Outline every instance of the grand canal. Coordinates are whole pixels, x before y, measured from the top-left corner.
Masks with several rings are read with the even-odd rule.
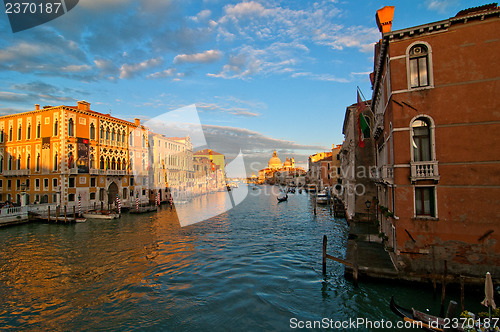
[[[118,221],[89,221],[73,225],[29,224],[0,229],[0,330],[99,330],[114,331],[143,330],[189,331],[266,330],[290,330],[290,319],[319,320],[326,318],[342,321],[361,317],[372,320],[399,320],[388,308],[389,296],[394,293],[404,305],[437,310],[440,301],[432,299],[432,292],[423,292],[417,288],[365,282],[356,287],[344,279],[342,265],[329,261],[327,280],[321,274],[321,239],[325,233],[329,238],[329,253],[340,256],[344,254],[348,228],[345,220],[333,218],[326,209],[319,209],[317,216],[313,216],[311,201],[307,194],[291,194],[288,201],[277,205],[275,195],[269,191],[255,190],[237,207],[203,222],[181,228],[173,212],[167,207],[156,213],[137,215],[124,214]],[[196,199],[192,204],[203,206],[203,201],[224,199],[223,192]]]

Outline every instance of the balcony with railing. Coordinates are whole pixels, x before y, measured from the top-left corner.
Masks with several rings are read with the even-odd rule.
[[[29,169],[11,170],[6,170],[4,169],[2,173],[2,175],[7,176],[25,176],[30,174],[30,170]]]
[[[380,170],[380,176],[381,180],[387,183],[394,183],[394,167],[391,165],[383,165]]]
[[[418,162],[411,162],[411,181],[414,182],[420,180],[431,180],[438,181],[440,177],[438,169],[438,161],[422,161]]]

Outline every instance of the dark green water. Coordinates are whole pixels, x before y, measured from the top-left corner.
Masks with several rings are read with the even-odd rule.
[[[254,191],[237,207],[207,221],[181,228],[174,214],[168,208],[146,215],[123,215],[121,219],[110,221],[90,221],[73,225],[27,224],[0,229],[0,330],[29,330],[128,331],[132,330],[171,331],[274,331],[289,330],[292,317],[301,321],[327,318],[336,321],[364,318],[374,321],[389,320],[395,322],[399,320],[390,310],[388,305],[391,294],[396,295],[400,304],[421,309],[429,308],[435,312],[439,310],[439,298],[434,300],[430,290],[387,283],[363,283],[357,288],[344,279],[342,266],[333,262],[328,262],[328,276],[326,282],[321,274],[322,236],[329,235],[329,254],[343,256],[348,230],[345,220],[332,218],[327,210],[320,209],[317,216],[313,216],[311,202],[307,194],[290,195],[288,202],[277,204],[275,195],[265,195],[263,191]],[[225,198],[222,192],[194,201],[192,208]]]

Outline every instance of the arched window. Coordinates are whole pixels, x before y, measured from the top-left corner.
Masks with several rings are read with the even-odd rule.
[[[106,130],[106,140],[109,140],[110,135],[110,131],[108,127]]]
[[[111,133],[111,140],[114,141],[115,139],[115,130],[113,129]]]
[[[9,134],[9,141],[12,141],[13,139],[13,129],[14,128],[10,127]]]
[[[53,135],[56,136],[58,135],[58,122],[59,121],[55,120],[54,125],[54,131]]]
[[[23,126],[19,125],[18,130],[17,140],[21,140],[22,134],[22,127]]]
[[[27,128],[27,139],[29,140],[31,137],[31,124],[29,124]]]
[[[428,118],[423,117],[419,117],[413,121],[411,125],[412,129],[412,136],[413,158],[414,162],[428,161],[433,160],[432,148],[431,133],[431,124]]]
[[[68,122],[68,136],[69,136],[73,137],[74,135],[74,123],[72,118],[70,118]]]
[[[0,157],[0,173],[4,172],[3,171],[3,157]]]
[[[144,135],[142,137],[142,147],[145,147],[146,143],[146,139]]]
[[[90,156],[90,165],[89,165],[91,169],[94,169],[94,165],[95,159],[94,161],[94,156],[92,153]]]
[[[20,170],[21,168],[21,155],[19,154],[16,163],[17,161],[17,170]]]
[[[57,171],[58,169],[58,155],[59,154],[55,153],[54,158],[54,171]]]
[[[122,168],[123,170],[127,170],[127,165],[126,160],[124,157],[122,160]]]
[[[36,160],[36,171],[39,172],[40,170],[40,155],[38,152]]]
[[[3,128],[0,132],[0,142],[2,142],[3,144],[4,140],[4,131]]]
[[[104,164],[104,159],[101,155],[100,160],[100,169],[104,169],[105,165]]]
[[[133,135],[131,131],[129,134],[129,144],[130,146],[133,145]]]
[[[121,170],[121,161],[118,157],[117,162],[116,169],[119,170]]]
[[[106,159],[106,169],[107,171],[110,167],[110,160],[108,156]]]
[[[111,168],[112,170],[116,170],[116,161],[114,157],[113,157],[111,161]]]
[[[27,155],[26,164],[26,169],[28,169],[29,171],[30,167],[30,154]]]
[[[93,123],[91,124],[90,125],[90,139],[95,140],[95,127]]]
[[[431,85],[431,71],[430,64],[431,66],[430,52],[429,48],[426,44],[422,43],[418,43],[412,46],[411,46],[408,52],[409,85],[409,88],[413,88],[424,87]]]
[[[104,139],[104,130],[102,126],[100,129],[100,139]]]
[[[125,141],[125,129],[122,133],[122,143],[126,142]]]
[[[41,126],[40,121],[37,125],[36,132],[36,138],[40,138],[41,136]]]

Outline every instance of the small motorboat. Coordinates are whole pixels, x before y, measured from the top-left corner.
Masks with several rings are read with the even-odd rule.
[[[83,222],[86,222],[87,220],[86,218],[82,217],[76,217],[75,220],[75,222],[79,223]]]
[[[119,214],[112,211],[98,210],[91,210],[82,214],[84,218],[89,219],[108,219],[108,220],[112,219],[116,219],[120,217],[120,215]]]
[[[277,197],[278,203],[282,202],[287,201],[288,197],[287,193],[285,196],[281,197]]]
[[[390,309],[397,315],[404,319],[402,320],[413,322],[417,322],[421,323],[422,328],[427,331],[443,331],[445,324],[445,319],[440,317],[435,316],[422,312],[418,311],[414,309],[407,309],[400,306],[396,304],[393,295],[390,302]]]
[[[328,196],[326,191],[324,190],[317,194],[316,199],[317,204],[327,204],[328,202]]]

